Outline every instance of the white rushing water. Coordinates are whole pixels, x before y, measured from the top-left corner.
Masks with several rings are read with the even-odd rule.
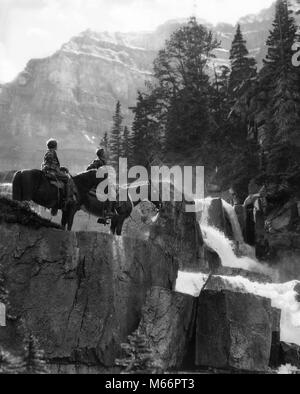
[[[199,210],[198,219],[199,223],[205,243],[218,254],[224,267],[238,268],[242,268],[246,270],[259,272],[262,273],[271,273],[271,271],[268,267],[261,264],[255,259],[253,250],[250,246],[245,244],[239,222],[236,214],[234,210],[230,205],[223,201],[223,206],[229,216],[233,230],[235,238],[239,245],[239,250],[245,255],[240,257],[236,255],[234,242],[230,241],[225,235],[225,234],[218,229],[208,224],[209,222],[209,209],[212,199],[208,199],[196,202]]]
[[[0,183],[0,196],[5,197],[9,197],[9,199],[12,195],[12,184],[10,183]]]
[[[281,324],[281,340],[287,342],[295,343],[300,345],[300,304],[296,299],[297,292],[294,289],[298,281],[292,281],[284,284],[276,283],[263,283],[253,282],[241,276],[230,277],[218,276],[218,287],[233,291],[253,294],[271,299],[273,308],[274,307],[282,310]],[[244,253],[248,253],[248,255],[240,257],[236,255],[234,243],[227,238],[221,231],[209,225],[208,215],[211,198],[206,200],[197,202],[199,213],[198,215],[199,225],[202,231],[205,244],[219,254],[223,267],[239,268],[254,272],[271,273],[272,270],[261,264],[252,256],[252,249],[244,243],[241,229],[236,215],[234,209],[224,202],[223,205],[230,219],[235,237],[241,245],[246,245],[246,247],[242,249]],[[176,291],[198,297],[208,277],[205,273],[197,273],[179,272],[176,287]]]

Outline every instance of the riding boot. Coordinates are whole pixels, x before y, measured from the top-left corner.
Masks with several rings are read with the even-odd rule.
[[[71,192],[70,188],[69,181],[65,184],[65,196],[63,204],[64,209],[66,209],[67,208],[69,203],[71,200]]]

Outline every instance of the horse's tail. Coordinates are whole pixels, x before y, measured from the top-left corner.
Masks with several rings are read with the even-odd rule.
[[[14,175],[12,185],[12,196],[13,200],[19,201],[23,201],[22,181],[22,172],[20,171]]]

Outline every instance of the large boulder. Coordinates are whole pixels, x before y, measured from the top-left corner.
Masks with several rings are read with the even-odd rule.
[[[300,349],[299,345],[282,342],[281,341],[280,348],[280,365],[291,365],[300,369]]]
[[[41,228],[37,230],[15,224],[2,224],[0,228],[0,264],[4,269],[5,281],[10,297],[11,313],[19,319],[24,319],[28,327],[38,339],[50,362],[54,364],[80,365],[95,366],[106,371],[111,369],[120,350],[120,344],[138,327],[147,292],[153,285],[172,289],[177,275],[177,267],[173,260],[164,254],[162,250],[147,242],[132,239],[116,238],[107,234],[89,233],[69,233],[53,229]],[[9,324],[7,328],[0,328],[0,341],[9,347],[14,346],[18,348],[18,341],[12,344],[10,338],[16,338],[14,325]]]
[[[277,368],[281,365],[280,356],[280,352],[281,344],[280,339],[281,335],[280,331],[281,325],[281,316],[282,314],[280,309],[274,308],[273,307],[272,324],[272,342],[270,360],[270,367]]]
[[[154,351],[157,358],[162,361],[162,366],[164,370],[179,370],[182,366],[184,358],[187,354],[192,337],[195,319],[196,305],[196,299],[191,296],[179,293],[172,292],[163,288],[155,287],[149,291],[143,311],[142,319],[139,328],[141,333],[145,334],[149,341],[150,346]]]
[[[200,227],[198,221],[196,213],[187,213],[185,207],[185,203],[176,202],[164,203],[157,221],[151,226],[149,240],[159,247],[175,261],[179,266],[181,270],[196,271],[208,270],[208,265],[207,256],[205,256],[204,243]]]
[[[211,367],[219,369],[225,369],[255,372],[262,372],[267,370],[269,366],[271,350],[273,325],[273,314],[270,300],[250,294],[235,293],[226,290],[218,291],[214,291],[206,290],[200,296],[198,306],[196,334],[196,365],[200,367]]]

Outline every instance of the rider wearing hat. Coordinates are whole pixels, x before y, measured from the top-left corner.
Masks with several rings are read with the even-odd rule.
[[[48,178],[55,179],[64,182],[65,186],[65,191],[64,206],[66,206],[71,200],[72,194],[72,189],[70,180],[70,176],[68,172],[60,167],[60,163],[57,154],[58,144],[56,140],[50,139],[47,143],[47,147],[48,149],[44,157],[42,165],[42,170]]]
[[[96,169],[97,170],[100,168],[104,166],[106,166],[107,162],[106,164],[105,152],[104,149],[98,149],[96,153],[97,157],[97,159],[96,159],[88,166],[87,171]]]

